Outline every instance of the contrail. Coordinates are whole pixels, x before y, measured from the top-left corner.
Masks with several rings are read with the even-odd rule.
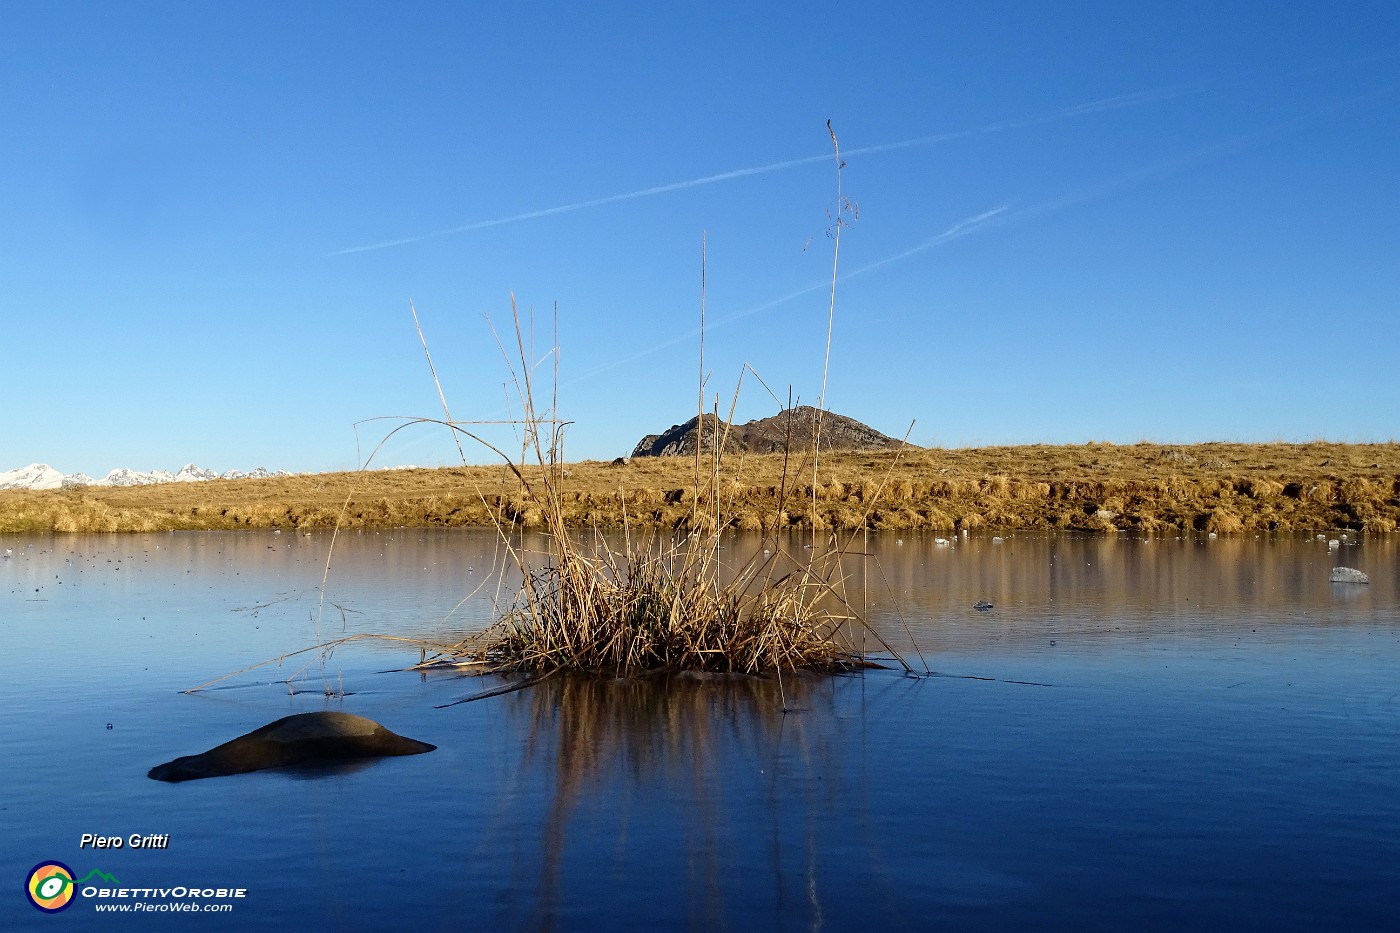
[[[831,160],[832,156],[828,153],[774,162],[616,194],[456,226],[435,231],[331,251],[327,256],[338,256],[373,251],[421,242],[432,239],[679,191]],[[1141,92],[1082,103],[1046,114],[1020,120],[988,124],[974,128],[922,136],[904,140],[849,149],[843,153],[846,157],[879,153],[995,134],[1175,98],[1201,90],[1205,84],[1195,84]]]
[[[1010,209],[1010,204],[996,207],[964,219],[938,234],[917,245],[890,256],[857,268],[840,276],[838,283],[976,232]],[[750,317],[799,298],[832,287],[829,278],[740,311],[716,319],[707,326],[712,329]],[[658,351],[695,338],[701,332],[696,328],[622,358],[590,368],[563,384],[570,385],[635,361]]]
[[[1007,213],[1013,207],[1010,202],[963,220],[943,232],[911,248],[854,269],[842,278],[851,278],[901,260],[972,233],[985,226],[989,226],[994,219]]]
[[[1177,98],[1202,91],[1209,85],[1205,82],[1135,93],[1083,103],[1046,114],[1014,121],[997,122],[974,128],[929,135],[906,140],[844,150],[846,156],[870,154],[988,135],[1052,123],[1077,117]],[[804,161],[817,161],[818,156]]]
[[[506,224],[577,211],[588,208],[641,198],[697,187],[748,176],[772,172],[804,164],[831,159],[830,155],[799,158],[756,167],[744,168],[688,180],[649,187],[644,189],[546,208],[494,219],[480,221],[432,232],[365,245],[347,248],[326,254],[336,256],[378,250]]]
[[[1187,152],[1148,163],[1093,184],[1017,209],[1009,202],[968,217],[920,243],[842,274],[837,282],[843,282],[990,227],[1011,223],[1021,223],[1056,213],[1140,184],[1243,151],[1271,137],[1284,135],[1315,120],[1393,93],[1397,86],[1390,85],[1320,107],[1247,133],[1231,136]],[[750,317],[806,295],[831,287],[829,279],[715,320],[710,326],[717,327]],[[675,337],[614,361],[593,367],[565,384],[573,384],[695,337],[699,334],[699,329],[692,329]]]
[[[1022,209],[1015,214],[1018,221],[1057,212],[1084,202],[1104,197],[1117,191],[1182,171],[1194,166],[1206,164],[1252,148],[1272,138],[1283,137],[1319,119],[1369,104],[1376,100],[1394,94],[1398,85],[1387,85],[1347,98],[1329,103],[1251,131],[1230,136],[1186,152],[1158,160],[1118,174],[1096,183]]]

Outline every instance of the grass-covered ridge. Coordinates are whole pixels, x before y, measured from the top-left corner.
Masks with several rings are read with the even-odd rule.
[[[902,452],[823,454],[815,484],[810,470],[791,470],[784,482],[782,454],[751,456],[728,463],[717,487],[727,525],[744,530],[771,530],[778,526],[946,531],[968,528],[1243,532],[1352,530],[1389,533],[1400,523],[1400,444],[1314,444],[1262,444],[1021,446],[950,450],[912,448]],[[544,526],[544,503],[530,495],[512,469],[504,465],[414,470],[372,471],[135,487],[85,487],[47,491],[0,491],[0,532],[141,532],[206,529],[307,528],[413,526]],[[557,506],[569,527],[684,527],[696,517],[692,458],[636,458],[624,466],[595,461],[569,464],[560,472]]]

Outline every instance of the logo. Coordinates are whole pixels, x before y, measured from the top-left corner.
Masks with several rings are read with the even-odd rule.
[[[38,909],[46,913],[56,913],[68,908],[75,896],[74,871],[63,863],[55,861],[46,861],[34,867],[28,875],[25,888],[28,899]]]

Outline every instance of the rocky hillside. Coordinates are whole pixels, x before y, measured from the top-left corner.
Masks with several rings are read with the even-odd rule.
[[[701,438],[703,450],[714,450],[716,432],[724,438],[725,453],[773,453],[786,449],[801,450],[811,449],[819,413],[822,451],[887,449],[900,446],[899,442],[854,419],[831,412],[820,413],[812,406],[798,406],[770,417],[732,426],[711,414],[672,427],[665,432],[644,437],[632,451],[631,457],[660,457],[694,455],[697,437]]]

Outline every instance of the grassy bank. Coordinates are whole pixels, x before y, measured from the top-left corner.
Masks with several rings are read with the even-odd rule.
[[[1264,444],[1028,446],[870,454],[824,454],[814,491],[811,468],[790,469],[784,488],[782,455],[732,457],[704,497],[719,495],[725,520],[739,529],[758,530],[784,526],[934,531],[1050,529],[1219,532],[1358,530],[1391,533],[1400,523],[1400,444],[1319,444]],[[48,491],[0,491],[0,532],[119,532],[212,529],[491,525],[493,520],[530,527],[543,525],[544,513],[508,468],[494,466],[333,474],[121,488],[87,487]],[[570,526],[631,527],[682,527],[694,517],[695,460],[681,457],[637,459],[625,465],[586,461],[566,466],[561,486],[563,516]]]

